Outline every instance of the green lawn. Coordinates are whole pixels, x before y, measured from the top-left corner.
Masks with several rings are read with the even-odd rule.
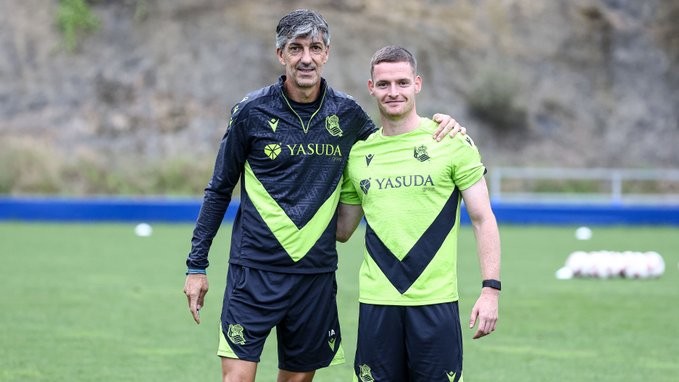
[[[215,241],[209,274],[211,283],[201,326],[192,322],[183,293],[184,265],[192,228],[188,225],[154,225],[154,234],[147,238],[134,237],[132,224],[34,224],[0,223],[0,332],[0,381],[39,381],[219,381],[220,367],[216,354],[218,322],[225,275],[229,227],[224,227]],[[471,340],[472,331],[465,328],[465,381],[549,381],[566,380],[589,381],[675,381],[679,372],[679,269],[679,229],[667,227],[594,227],[591,241],[575,241],[573,227],[504,226],[500,228],[503,242],[503,288],[498,331],[482,340]],[[667,268],[663,277],[653,280],[556,280],[553,273],[562,266],[568,254],[575,250],[655,250],[664,256]],[[350,381],[357,320],[357,271],[361,260],[362,230],[349,243],[340,244],[339,301],[345,351],[350,364],[324,369],[316,375],[319,382]],[[466,323],[480,283],[472,232],[464,226],[460,246],[461,322]],[[274,381],[276,370],[275,337],[271,337],[259,368],[258,381]]]

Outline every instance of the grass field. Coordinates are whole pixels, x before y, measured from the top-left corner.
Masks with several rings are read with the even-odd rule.
[[[226,264],[226,251],[230,229],[224,227],[215,241],[209,272],[211,287],[199,327],[192,322],[183,293],[184,264],[192,228],[188,225],[154,225],[154,234],[147,238],[134,237],[132,224],[34,224],[0,223],[0,344],[0,382],[59,381],[219,381],[220,370],[215,351]],[[595,227],[590,241],[576,241],[573,227],[502,226],[503,288],[498,331],[482,340],[471,340],[471,330],[465,330],[465,382],[486,381],[676,381],[679,374],[679,269],[679,230],[675,227]],[[667,268],[663,277],[653,280],[556,280],[554,274],[571,251],[610,250],[654,250],[663,255]],[[340,313],[348,364],[322,370],[316,375],[319,382],[349,381],[356,338],[357,312],[357,272],[361,257],[361,232],[340,247],[340,268],[338,272]],[[461,322],[465,323],[479,290],[479,275],[471,229],[463,226],[460,249]],[[259,368],[257,381],[274,381],[276,370],[275,339],[271,337]]]

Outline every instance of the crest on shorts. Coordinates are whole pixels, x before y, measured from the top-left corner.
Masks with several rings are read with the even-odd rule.
[[[421,162],[423,162],[431,158],[428,156],[427,152],[427,148],[424,144],[420,146],[416,146],[414,149],[414,157]]]
[[[452,371],[448,371],[450,372],[446,372],[446,376],[447,376],[449,381],[452,382],[454,382],[456,377],[456,372]]]
[[[359,366],[359,378],[361,382],[374,382],[374,379],[372,375],[371,369],[368,365],[364,364]]]
[[[228,328],[227,336],[232,343],[240,345],[244,345],[246,341],[245,340],[243,332],[244,332],[244,328],[239,324],[230,324]]]
[[[341,137],[343,133],[342,128],[341,130],[339,122],[339,118],[337,115],[333,114],[334,115],[327,116],[325,120],[325,126],[328,132],[333,136],[337,137]]]

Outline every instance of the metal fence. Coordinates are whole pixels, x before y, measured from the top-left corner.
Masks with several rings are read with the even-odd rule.
[[[601,168],[578,169],[570,168],[529,168],[499,167],[489,172],[489,187],[492,200],[500,202],[559,202],[621,204],[679,204],[679,169],[635,169]]]

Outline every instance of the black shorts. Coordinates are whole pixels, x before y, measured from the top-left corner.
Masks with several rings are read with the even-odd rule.
[[[355,380],[377,382],[458,382],[462,381],[462,340],[458,306],[457,302],[419,306],[396,306],[360,304],[358,339],[356,355],[354,364]]]
[[[318,274],[291,274],[272,272],[235,265],[229,265],[221,319],[221,332],[218,352],[218,356],[259,362],[265,341],[272,328],[276,328],[278,347],[279,369],[297,372],[311,371],[333,364],[344,363],[344,358],[336,302],[337,287],[334,272]]]

